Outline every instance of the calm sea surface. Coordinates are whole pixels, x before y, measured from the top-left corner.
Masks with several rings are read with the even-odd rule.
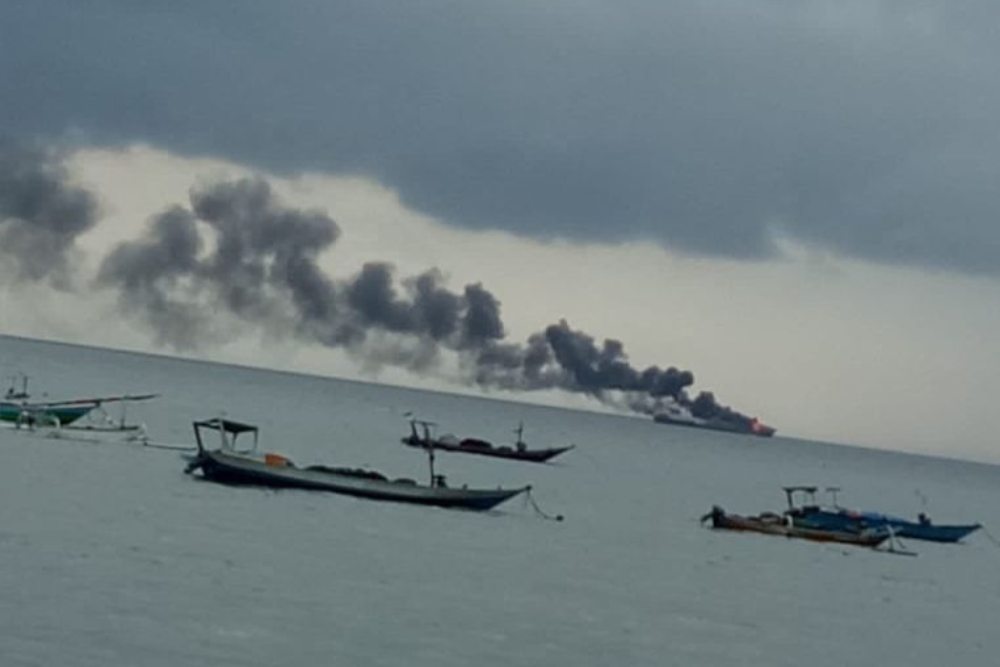
[[[426,475],[424,455],[400,444],[407,410],[441,423],[442,430],[504,442],[520,420],[531,446],[578,445],[552,465],[540,465],[442,453],[437,466],[453,484],[484,486],[533,484],[542,508],[567,516],[563,523],[541,520],[518,499],[485,514],[368,501],[317,493],[222,487],[185,476],[179,452],[130,444],[53,440],[0,430],[0,666],[354,665],[515,666],[566,665],[991,665],[1000,663],[1000,549],[982,532],[955,546],[908,542],[920,555],[911,559],[858,549],[702,529],[697,518],[716,503],[736,512],[782,508],[781,484],[839,485],[844,504],[911,516],[925,508],[937,522],[993,522],[1000,507],[1000,467],[775,438],[763,439],[661,426],[642,420],[0,337],[0,366],[28,372],[34,392],[55,398],[158,391],[161,397],[132,411],[159,444],[190,444],[192,420],[220,415],[260,425],[262,449],[281,452],[301,464],[371,466],[393,477]]]

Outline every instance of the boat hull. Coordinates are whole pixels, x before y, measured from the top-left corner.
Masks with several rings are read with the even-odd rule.
[[[488,510],[517,495],[527,491],[530,487],[514,489],[473,489],[423,486],[409,481],[392,481],[354,474],[338,473],[329,468],[300,468],[290,465],[273,465],[255,458],[218,451],[203,451],[188,467],[189,472],[199,468],[204,478],[224,484],[243,485],[323,491],[371,499],[481,511]]]
[[[430,448],[438,450],[471,454],[522,461],[544,463],[559,455],[574,448],[573,444],[565,447],[531,450],[532,449],[520,450],[512,448],[503,448],[486,445],[472,445],[452,444],[436,440],[427,441],[421,438],[416,440],[411,436],[402,438],[403,444],[413,447],[424,449]]]
[[[738,531],[753,532],[821,542],[829,542],[868,547],[876,547],[890,537],[886,530],[867,530],[859,532],[852,532],[822,529],[797,526],[778,515],[768,514],[757,516],[745,516],[726,513],[720,508],[714,508],[704,519],[711,519],[712,528]]]
[[[944,543],[955,543],[982,527],[981,524],[953,525],[913,522],[897,517],[868,512],[856,512],[849,510],[834,510],[819,508],[807,508],[788,512],[795,524],[805,528],[814,528],[857,532],[871,527],[891,527],[895,535],[899,537]]]
[[[718,421],[691,421],[683,419],[677,419],[665,414],[658,414],[653,417],[655,423],[687,427],[691,428],[757,436],[762,437],[771,437],[777,432],[774,428],[760,423],[755,427],[745,427],[734,422]]]
[[[91,412],[97,405],[37,405],[2,401],[0,405],[0,421],[29,423],[33,420],[56,418],[61,425],[69,425]]]
[[[955,543],[981,528],[981,524],[959,525],[926,525],[910,522],[889,522],[896,534],[901,537],[943,543]]]

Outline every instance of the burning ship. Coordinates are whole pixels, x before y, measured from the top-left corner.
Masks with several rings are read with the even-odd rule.
[[[729,410],[724,411],[706,418],[697,416],[688,408],[678,403],[665,403],[653,416],[654,421],[658,423],[685,426],[705,429],[767,437],[773,436],[777,430],[759,421],[756,417],[751,418]]]

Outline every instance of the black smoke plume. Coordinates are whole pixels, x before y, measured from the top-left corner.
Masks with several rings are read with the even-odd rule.
[[[691,407],[699,416],[724,414],[709,393],[689,401],[685,389],[694,383],[692,372],[653,366],[640,370],[631,365],[620,341],[609,339],[599,342],[561,320],[530,336],[524,344],[507,341],[498,299],[479,283],[467,285],[457,294],[444,287],[437,268],[397,282],[392,265],[371,261],[349,280],[333,280],[319,267],[318,257],[333,246],[340,233],[336,223],[323,212],[298,210],[281,205],[264,179],[246,179],[197,187],[190,192],[190,208],[172,207],[152,219],[145,239],[121,244],[104,259],[98,282],[118,290],[124,311],[139,314],[155,332],[160,342],[179,348],[192,347],[213,335],[212,327],[218,313],[274,331],[294,332],[298,338],[353,350],[365,357],[420,370],[435,362],[444,349],[455,354],[466,380],[483,386],[523,390],[558,389],[585,394],[650,414],[667,398]]]
[[[86,190],[71,184],[60,153],[52,149],[19,143],[0,137],[0,263],[14,279],[20,281],[47,282],[61,289],[68,289],[71,283],[70,266],[76,238],[96,224],[98,207],[96,198]]]

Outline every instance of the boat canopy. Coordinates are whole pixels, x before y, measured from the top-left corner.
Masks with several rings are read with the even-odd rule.
[[[195,422],[194,426],[200,428],[206,428],[214,430],[218,430],[233,434],[238,434],[248,432],[256,432],[259,430],[256,426],[248,424],[220,418],[214,418],[212,419]]]
[[[246,452],[256,451],[258,444],[259,428],[253,425],[220,418],[215,418],[206,420],[196,421],[193,424],[198,450],[204,449],[201,434],[202,429],[215,431],[220,434],[222,449],[236,452],[236,439],[241,434],[250,432],[253,436],[253,447]]]
[[[814,494],[817,490],[817,486],[787,486],[782,489],[787,492],[797,492],[799,491],[811,494]]]
[[[818,487],[810,486],[796,485],[798,486],[788,486],[782,487],[785,493],[789,509],[795,509],[794,495],[797,493],[803,493],[803,504],[808,502],[814,505],[816,504],[815,495]]]

